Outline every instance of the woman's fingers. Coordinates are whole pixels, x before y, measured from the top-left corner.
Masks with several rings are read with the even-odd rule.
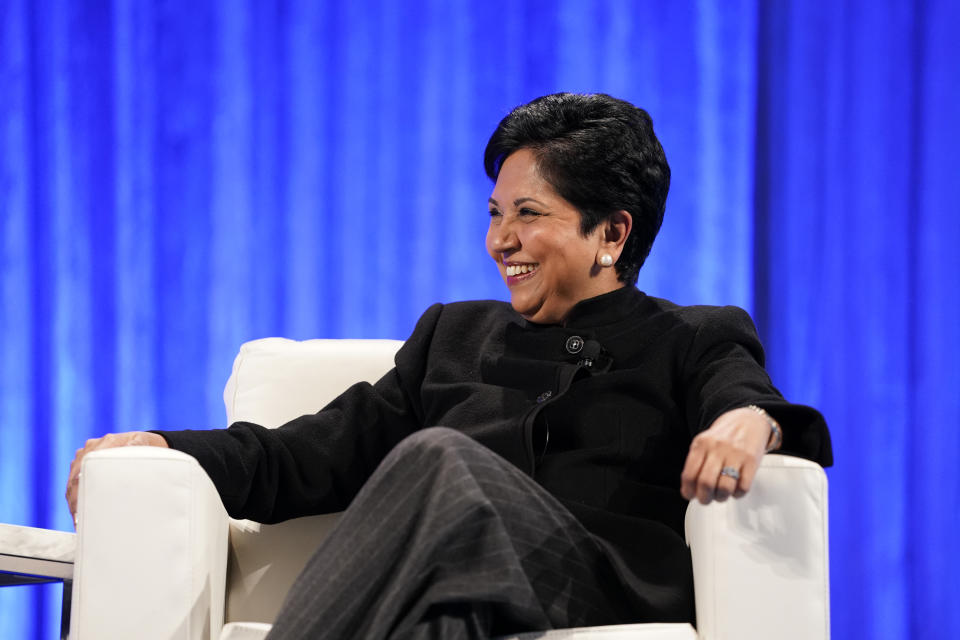
[[[702,442],[695,438],[691,445],[681,476],[681,492],[684,498],[691,501],[696,495],[698,480],[705,456],[704,455],[705,451]]]
[[[723,502],[738,491],[739,479],[733,474],[738,473],[736,466],[731,465],[724,465],[717,481],[714,497],[718,502]]]
[[[723,461],[716,452],[710,452],[713,454],[707,456],[697,480],[696,493],[696,498],[703,504],[708,504],[714,497],[719,479]]]
[[[711,441],[711,437],[705,433],[697,436],[692,443],[681,477],[681,493],[688,500],[696,499],[705,504],[709,503],[715,496],[719,499],[725,499],[738,488],[735,480],[720,474],[721,469],[728,464],[740,464],[727,461],[735,456],[725,448]]]
[[[747,457],[740,471],[740,477],[737,488],[733,495],[736,497],[741,497],[749,491],[756,474],[759,464],[759,460],[755,457]]]
[[[704,461],[694,482],[694,490],[688,499],[695,497],[703,504],[707,504],[713,500],[724,501],[732,495],[742,496],[749,488],[749,482],[744,483],[745,477],[744,470],[750,467],[749,459],[728,451],[723,453],[719,452],[714,452],[704,457]]]
[[[693,439],[681,477],[681,493],[688,500],[696,498],[705,505],[713,500],[723,501],[732,496],[739,497],[749,491],[765,448],[770,425],[755,412],[748,409],[735,409],[720,416],[707,430],[700,433]]]
[[[65,495],[71,515],[76,518],[77,497],[82,460],[85,455],[96,448],[100,444],[101,438],[87,440],[83,448],[76,450],[75,457],[71,463]]]
[[[168,447],[166,440],[160,435],[147,432],[125,432],[127,433],[108,434],[100,438],[88,439],[83,448],[77,450],[70,467],[65,496],[70,511],[76,525],[76,515],[79,484],[83,458],[92,451],[123,446],[149,446]]]

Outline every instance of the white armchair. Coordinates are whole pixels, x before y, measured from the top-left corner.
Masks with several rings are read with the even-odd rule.
[[[229,520],[209,479],[193,458],[172,450],[128,447],[89,454],[83,463],[78,514],[79,523],[70,636],[75,640],[120,638],[206,640],[253,640],[264,636],[292,582],[337,516],[317,516],[271,525]],[[747,497],[705,507],[695,503],[687,510],[686,530],[693,557],[698,630],[686,624],[645,624],[524,634],[518,638],[633,638],[639,640],[767,640],[815,640],[829,638],[826,476],[818,465],[792,457],[768,454]],[[272,338],[243,344],[224,392],[228,421],[246,420],[272,427],[319,408],[355,380],[375,380],[390,367],[399,341],[317,340],[301,342]]]

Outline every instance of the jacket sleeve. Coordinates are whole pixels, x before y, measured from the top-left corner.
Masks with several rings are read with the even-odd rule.
[[[779,452],[806,458],[825,466],[833,464],[830,437],[823,416],[813,408],[787,402],[773,385],[764,367],[764,352],[752,321],[747,313],[738,307],[728,307],[697,308],[699,316],[693,324],[695,328],[683,365],[685,411],[688,424],[694,432],[705,430],[724,412],[751,404],[757,405],[770,413],[783,427],[784,441]]]
[[[272,523],[300,516],[344,510],[378,464],[399,441],[422,426],[423,412],[420,399],[420,391],[433,332],[443,307],[436,303],[421,317],[412,335],[396,354],[394,368],[373,385],[364,382],[355,384],[316,414],[303,416],[275,429],[244,422],[233,423],[229,428],[204,431],[157,431],[172,447],[195,457],[213,481],[229,514],[233,517]]]

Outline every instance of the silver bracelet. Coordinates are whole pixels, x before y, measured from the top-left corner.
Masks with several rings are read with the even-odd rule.
[[[781,428],[777,421],[772,418],[765,410],[758,406],[752,404],[745,407],[759,414],[765,418],[770,426],[771,432],[766,447],[766,453],[780,448],[783,441],[783,433]]]

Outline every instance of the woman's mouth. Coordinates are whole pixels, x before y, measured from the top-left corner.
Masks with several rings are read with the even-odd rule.
[[[521,263],[519,264],[513,264],[505,265],[505,269],[508,285],[518,283],[531,277],[539,270],[539,263]]]

